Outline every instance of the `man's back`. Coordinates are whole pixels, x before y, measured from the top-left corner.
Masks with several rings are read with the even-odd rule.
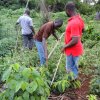
[[[42,42],[42,38],[43,36],[47,39],[54,31],[53,22],[52,21],[47,23],[43,25],[42,25],[38,32],[35,36],[35,39],[41,42]]]
[[[17,22],[19,22],[21,26],[22,30],[22,34],[26,35],[27,34],[31,34],[32,32],[31,28],[29,27],[32,26],[33,26],[32,19],[27,15],[25,14],[19,18]]]

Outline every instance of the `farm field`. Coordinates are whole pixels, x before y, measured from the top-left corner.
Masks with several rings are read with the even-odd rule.
[[[72,81],[69,80],[69,76],[73,76],[68,74],[67,75],[65,68],[65,55],[63,54],[54,80],[51,86],[51,83],[54,76],[55,70],[56,72],[57,65],[61,56],[61,49],[64,43],[64,37],[61,39],[57,47],[53,53],[48,60],[48,66],[44,66],[40,67],[39,64],[39,60],[36,47],[35,44],[31,51],[22,47],[22,40],[20,27],[19,26],[17,31],[15,28],[15,24],[18,18],[23,14],[24,8],[20,8],[15,10],[6,8],[5,7],[1,9],[0,10],[0,100],[100,100],[100,22],[99,20],[95,20],[95,15],[94,11],[91,15],[87,15],[81,14],[81,15],[84,20],[85,24],[85,28],[82,39],[82,42],[84,46],[84,53],[81,57],[79,63],[79,75],[78,80]],[[56,32],[59,37],[65,32],[65,30],[67,23],[68,18],[65,13],[65,11],[61,11],[57,12],[52,12],[50,18],[51,22],[58,18],[62,18],[64,22],[63,26]],[[42,18],[39,12],[32,9],[31,10],[31,15],[36,33],[39,29],[42,24]],[[48,53],[49,55],[52,50],[57,42],[52,35],[47,41],[47,44]]]

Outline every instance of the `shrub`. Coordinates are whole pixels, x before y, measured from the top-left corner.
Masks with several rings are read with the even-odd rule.
[[[6,82],[5,84],[7,88],[7,89],[3,91],[0,95],[0,99],[3,100],[20,100],[18,99],[23,100],[46,100],[50,94],[49,87],[46,82],[47,81],[44,81],[42,77],[41,77],[39,72],[37,71],[32,67],[26,68],[28,67],[21,66],[18,64],[13,64],[15,65],[11,65],[9,68],[9,69],[6,70],[3,75],[2,80]]]

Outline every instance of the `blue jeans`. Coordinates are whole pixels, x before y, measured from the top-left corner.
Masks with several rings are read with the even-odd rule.
[[[45,64],[46,62],[45,54],[44,50],[43,43],[36,40],[35,42],[38,52],[38,53],[40,60],[40,64],[41,66]]]
[[[66,69],[68,73],[72,72],[74,76],[74,78],[75,80],[78,76],[78,64],[79,56],[75,56],[69,55],[71,56],[66,56]]]

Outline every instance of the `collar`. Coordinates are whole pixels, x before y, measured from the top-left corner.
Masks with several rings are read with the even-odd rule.
[[[73,16],[68,19],[68,21],[70,21],[80,16],[78,13],[77,15]]]

